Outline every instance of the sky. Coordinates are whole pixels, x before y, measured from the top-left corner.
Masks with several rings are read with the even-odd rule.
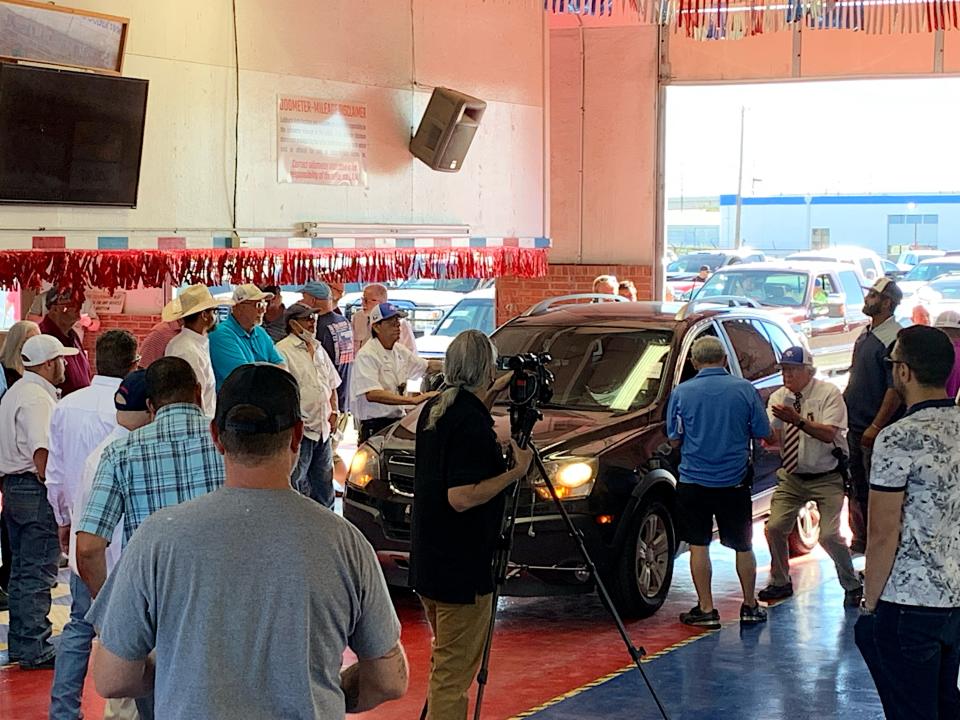
[[[666,197],[736,194],[741,110],[745,106],[743,196],[960,191],[960,86],[960,78],[874,80],[669,87],[667,92]]]

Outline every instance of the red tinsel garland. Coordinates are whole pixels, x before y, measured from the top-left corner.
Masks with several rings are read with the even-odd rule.
[[[544,276],[547,272],[547,250],[515,247],[469,248],[443,248],[335,249],[207,249],[98,251],[92,250],[0,250],[0,288],[40,288],[43,282],[76,288],[96,287],[111,291],[120,288],[161,287],[167,279],[176,285],[199,283],[212,286],[230,283],[250,282],[258,284],[301,284],[316,278],[344,282],[374,282],[413,277],[434,278],[493,278],[503,276],[527,278]]]

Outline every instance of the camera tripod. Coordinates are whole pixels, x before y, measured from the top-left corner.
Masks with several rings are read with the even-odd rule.
[[[582,533],[578,530],[558,495],[544,465],[539,451],[531,441],[533,427],[543,416],[532,402],[524,405],[510,405],[511,435],[521,449],[531,448],[533,455],[533,463],[548,489],[552,500],[563,520],[597,586],[597,590],[603,604],[607,609],[632,660],[640,674],[656,705],[663,720],[670,720],[667,713],[642,665],[645,649],[634,645],[601,577],[585,545]],[[514,483],[509,502],[506,507],[497,549],[494,556],[493,565],[495,584],[492,596],[492,610],[477,678],[478,688],[473,720],[480,720],[483,697],[489,674],[489,664],[496,619],[497,607],[506,580],[521,489],[521,481]]]

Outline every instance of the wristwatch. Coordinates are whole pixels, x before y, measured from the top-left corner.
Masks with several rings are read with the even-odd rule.
[[[797,429],[802,430],[807,422],[801,418],[800,422],[795,425]]]
[[[859,609],[861,615],[871,615],[875,614],[875,609],[873,610],[868,609],[866,602],[866,598],[862,597],[860,602]]]

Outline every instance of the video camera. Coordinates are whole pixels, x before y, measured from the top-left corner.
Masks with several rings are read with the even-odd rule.
[[[509,390],[510,402],[514,405],[524,406],[550,402],[553,394],[554,374],[546,367],[552,360],[550,353],[526,353],[512,356],[502,356],[498,358],[497,366],[500,371],[513,371],[513,376],[510,383]]]

